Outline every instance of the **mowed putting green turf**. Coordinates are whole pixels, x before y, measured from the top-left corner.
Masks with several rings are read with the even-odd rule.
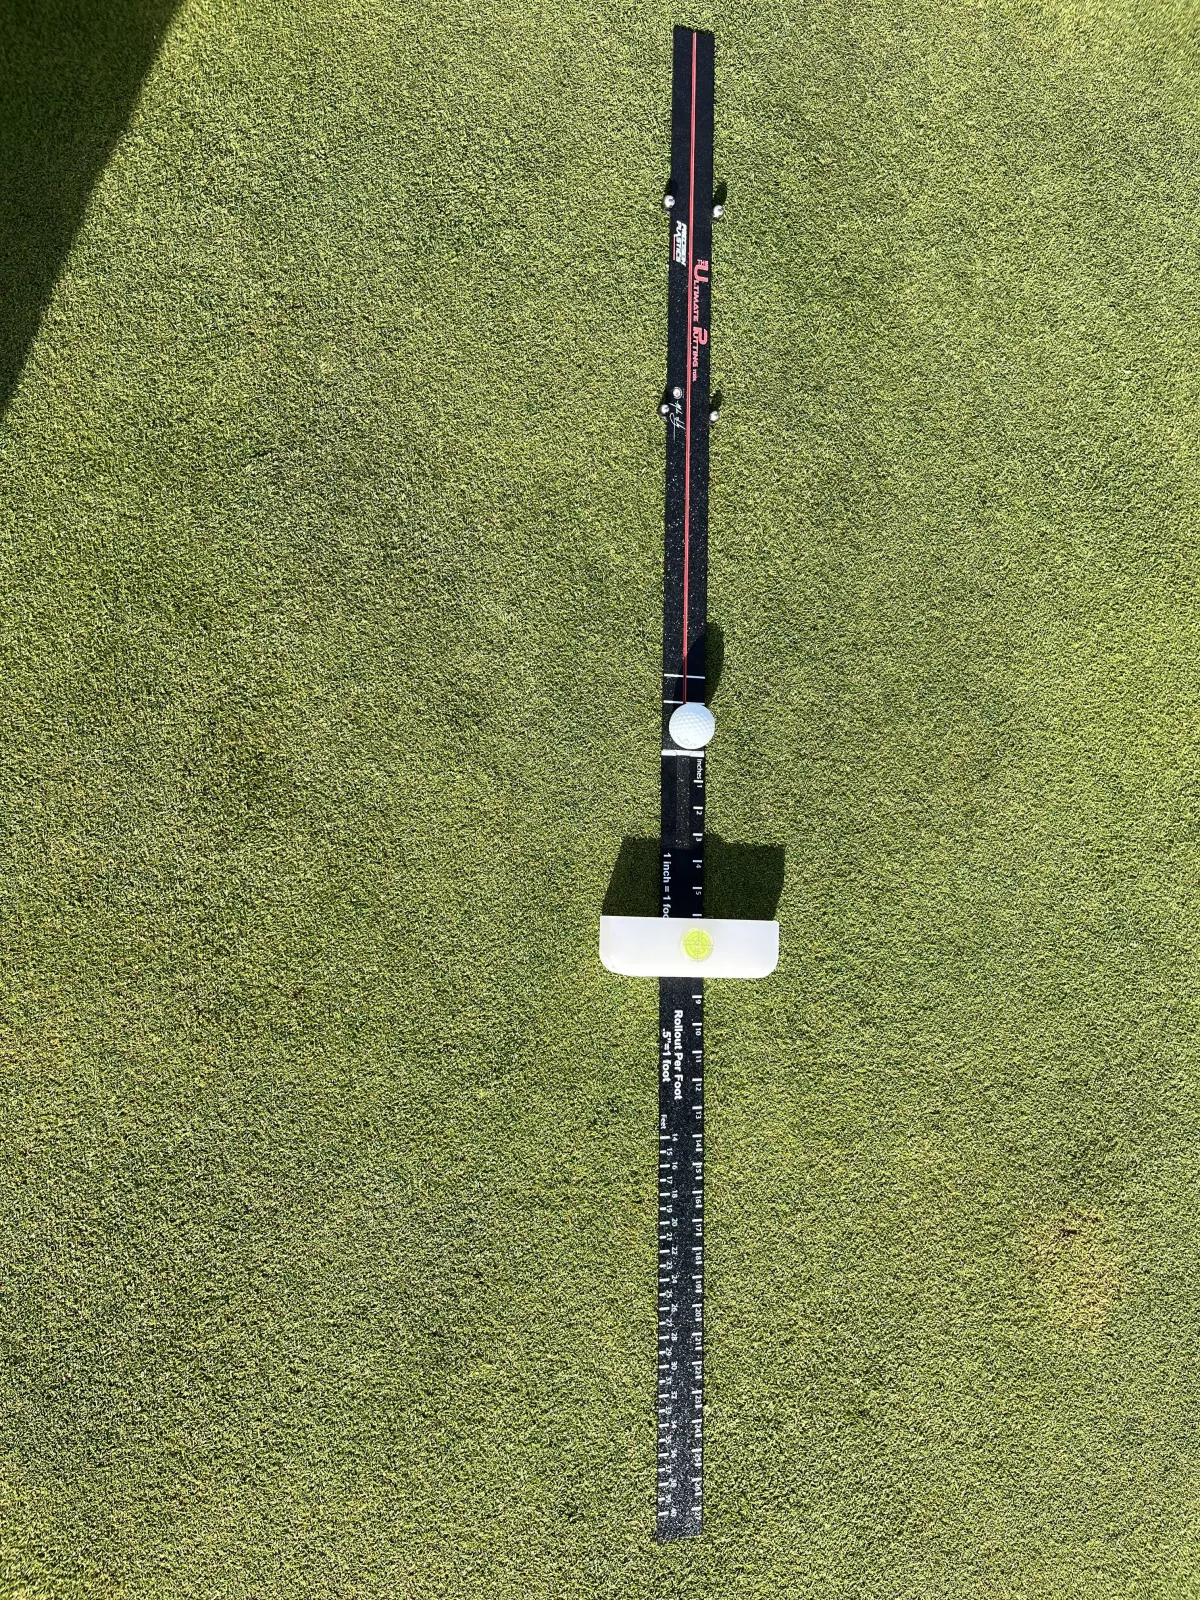
[[[1183,1600],[1200,1592],[1200,12],[1183,4],[721,4],[182,0],[51,1],[8,13],[13,83],[0,106],[10,187],[2,508],[3,1113],[0,1128],[0,1589],[6,1600],[469,1600]],[[710,612],[726,638],[709,772],[710,828],[726,840],[784,851],[781,964],[772,978],[708,991],[706,1527],[698,1541],[655,1545],[656,987],[600,968],[597,918],[623,839],[657,832],[665,311],[671,24],[717,32],[717,175],[730,189],[716,235]]]

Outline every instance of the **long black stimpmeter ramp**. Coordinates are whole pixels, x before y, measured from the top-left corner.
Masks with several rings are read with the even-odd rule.
[[[705,753],[675,748],[667,724],[680,702],[706,699],[706,635],[714,120],[714,34],[676,26],[673,32],[671,179],[664,201],[669,227],[667,388],[661,408],[666,424],[661,794],[661,916],[672,918],[701,917],[704,910]],[[704,980],[693,977],[660,977],[660,1030],[658,1208],[657,1539],[666,1541],[701,1532],[703,1491],[703,1216],[704,1204],[703,1091]]]

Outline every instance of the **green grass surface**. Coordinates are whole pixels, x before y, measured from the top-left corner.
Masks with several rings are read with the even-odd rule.
[[[35,225],[9,341],[26,356],[3,424],[3,1115],[0,1126],[0,1593],[15,1600],[218,1597],[595,1600],[1171,1600],[1200,1594],[1200,613],[1200,12],[1177,4],[713,4],[185,0],[135,86],[162,5],[107,2],[120,62],[48,114],[9,98],[6,149],[77,117],[56,182],[17,185]],[[654,1545],[655,992],[599,968],[596,919],[622,839],[656,831],[663,378],[670,23],[717,29],[718,174],[730,188],[714,251],[714,379],[728,397],[713,449],[711,612],[726,634],[710,779],[711,825],[726,839],[785,851],[782,964],[764,984],[713,986],[709,1038],[706,1533],[696,1542]]]

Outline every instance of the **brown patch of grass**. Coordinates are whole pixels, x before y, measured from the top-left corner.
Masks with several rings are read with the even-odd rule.
[[[1047,1312],[1055,1322],[1072,1331],[1084,1334],[1099,1332],[1122,1296],[1123,1262],[1118,1240],[1106,1219],[1097,1213],[1073,1212],[1047,1222],[1029,1236],[1026,1242],[1026,1263],[1031,1279],[1044,1297]]]

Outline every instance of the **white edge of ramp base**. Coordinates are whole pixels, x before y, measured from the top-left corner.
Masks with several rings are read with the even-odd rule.
[[[755,979],[765,977],[777,967],[779,951],[779,926],[778,922],[741,919],[665,918],[601,915],[599,945],[601,963],[612,972],[626,976],[728,978]],[[696,959],[685,952],[683,939],[699,930],[706,934],[712,945],[708,954]]]

